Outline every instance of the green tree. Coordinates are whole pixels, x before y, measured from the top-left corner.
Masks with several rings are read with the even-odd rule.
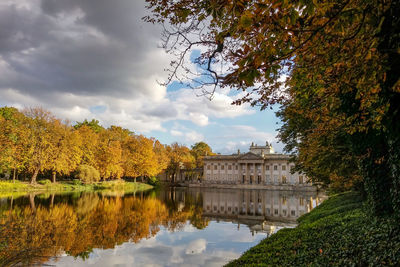
[[[191,169],[195,168],[195,159],[191,153],[189,148],[183,145],[181,145],[177,143],[172,143],[167,149],[169,156],[170,161],[168,166],[167,168],[167,172],[172,178],[172,182],[175,182],[176,175],[180,172],[181,169],[191,170]]]
[[[213,154],[211,147],[207,144],[204,142],[199,142],[191,146],[191,153],[195,159],[196,165],[197,168],[201,168],[205,165],[204,164],[203,160],[204,156],[211,156],[216,154],[214,152]]]
[[[82,126],[86,126],[90,128],[95,132],[98,133],[105,129],[104,128],[104,127],[100,125],[98,120],[93,119],[90,121],[89,122],[86,118],[83,122],[76,122],[76,124],[74,126],[75,129],[78,129],[82,127]]]

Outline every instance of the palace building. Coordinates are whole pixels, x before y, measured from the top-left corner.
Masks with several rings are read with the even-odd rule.
[[[210,184],[230,185],[235,187],[254,188],[293,189],[297,188],[312,189],[312,185],[308,180],[306,176],[297,172],[292,173],[291,171],[294,167],[294,164],[289,162],[289,155],[274,153],[272,145],[266,142],[265,146],[259,146],[253,143],[250,147],[250,151],[246,153],[240,153],[229,155],[224,155],[208,156],[204,157],[204,178],[203,183]]]

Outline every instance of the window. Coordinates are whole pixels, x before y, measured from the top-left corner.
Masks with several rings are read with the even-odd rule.
[[[299,176],[299,184],[303,184],[303,176]]]
[[[274,165],[274,170],[278,170],[278,166],[276,165]]]
[[[282,199],[282,205],[286,205],[287,203],[287,201],[286,196],[283,196]]]
[[[291,210],[291,216],[295,216],[296,212],[295,210]]]
[[[207,165],[207,170],[211,170],[211,166],[209,165]]]
[[[235,165],[235,169],[238,170],[238,165]]]
[[[287,183],[287,180],[286,176],[282,176],[282,183],[285,184]]]
[[[261,177],[262,176],[258,175],[258,180],[257,181],[259,185],[261,182]]]
[[[286,209],[283,209],[282,211],[284,216],[288,215],[287,214],[287,213]]]
[[[224,170],[224,165],[221,165],[221,170]]]
[[[300,206],[303,206],[304,204],[304,198],[302,197],[300,197],[299,202]]]
[[[278,209],[274,209],[274,214],[277,215],[278,215]]]
[[[269,170],[270,169],[268,164],[267,166],[266,164],[265,169],[265,170]]]
[[[284,170],[286,170],[286,165],[282,165],[282,170],[286,171]]]
[[[232,170],[232,165],[228,165],[228,170]]]
[[[258,164],[257,166],[257,170],[260,171],[261,171],[261,165]]]
[[[217,170],[217,165],[214,165],[214,170]]]
[[[245,175],[243,175],[242,178],[242,182],[244,185],[245,181]]]
[[[292,172],[294,170],[294,166],[290,166],[290,171]]]

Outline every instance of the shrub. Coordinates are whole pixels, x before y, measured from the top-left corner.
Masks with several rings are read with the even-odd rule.
[[[46,179],[44,180],[42,180],[38,181],[39,184],[44,185],[48,185],[52,183],[50,180]]]
[[[73,179],[72,183],[74,184],[72,185],[82,185],[82,181],[78,179]]]
[[[97,171],[94,167],[87,165],[80,165],[77,169],[76,178],[78,179],[84,183],[91,183],[96,182],[100,180],[100,176],[99,171]]]
[[[148,182],[147,183],[153,186],[159,186],[160,184],[159,180],[155,177],[153,176],[148,178]]]

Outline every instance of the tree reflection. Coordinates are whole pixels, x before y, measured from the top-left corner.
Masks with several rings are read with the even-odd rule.
[[[182,207],[175,206],[173,200],[166,203],[154,197],[126,196],[109,197],[91,193],[92,194],[82,194],[77,200],[75,196],[57,196],[51,195],[44,199],[32,194],[25,198],[9,201],[7,207],[2,207],[0,211],[0,266],[41,264],[53,257],[57,257],[64,253],[76,257],[87,259],[93,248],[110,248],[128,241],[137,242],[144,238],[150,238],[159,232],[161,225],[172,231],[183,227],[189,219],[195,227],[202,229],[207,226],[207,222],[202,219],[202,205],[196,205],[196,199],[188,199]]]

